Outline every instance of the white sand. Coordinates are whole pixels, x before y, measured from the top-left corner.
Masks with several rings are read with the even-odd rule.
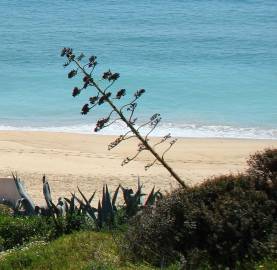
[[[108,183],[111,189],[115,188],[119,183],[131,187],[136,185],[137,176],[140,176],[141,180],[145,185],[147,191],[154,185],[165,190],[170,190],[177,184],[163,167],[156,165],[146,172],[143,167],[152,160],[152,155],[144,153],[138,159],[123,167],[120,165],[123,159],[136,153],[137,141],[124,142],[115,149],[108,151],[106,146],[116,137],[110,136],[88,135],[61,133],[39,132],[0,132],[0,177],[10,176],[12,172],[16,172],[24,181],[29,193],[38,204],[43,202],[41,179],[44,173],[48,177],[54,198],[67,195],[77,190],[77,185],[87,194],[91,194],[95,190],[101,190],[103,183]],[[277,141],[271,140],[213,139],[180,139],[165,158],[186,183],[191,184],[199,183],[208,177],[225,173],[234,173],[245,170],[248,155],[268,147],[277,147]]]

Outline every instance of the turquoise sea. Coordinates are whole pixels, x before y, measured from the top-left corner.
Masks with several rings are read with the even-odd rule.
[[[70,93],[79,80],[68,80],[63,66],[63,59],[59,55],[61,47],[68,46],[87,55],[97,55],[99,64],[97,70],[98,74],[110,68],[114,71],[119,72],[121,76],[114,89],[126,88],[129,93],[144,87],[147,92],[138,105],[137,115],[141,122],[158,111],[164,118],[155,135],[162,135],[170,131],[174,136],[195,137],[277,138],[277,0],[142,0],[138,1],[122,0],[117,1],[61,0],[57,1],[41,0],[0,0],[0,129],[67,131],[86,133],[92,132],[96,120],[107,112],[101,109],[84,116],[80,116],[80,109],[92,92],[73,99]],[[116,126],[110,129],[104,130],[101,134],[116,134],[121,132],[122,126]]]

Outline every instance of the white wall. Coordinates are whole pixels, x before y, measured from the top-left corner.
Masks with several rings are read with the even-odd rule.
[[[14,204],[15,204],[17,200],[21,198],[17,190],[14,180],[11,178],[0,178],[0,204],[3,199],[10,201]]]

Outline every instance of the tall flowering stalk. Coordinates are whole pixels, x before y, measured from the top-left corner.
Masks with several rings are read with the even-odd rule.
[[[181,186],[186,187],[184,182],[168,164],[164,159],[165,155],[175,143],[176,139],[171,139],[170,134],[166,135],[158,142],[152,145],[150,143],[149,136],[157,126],[161,120],[160,114],[156,113],[152,115],[150,119],[144,123],[136,126],[137,120],[134,116],[138,99],[145,93],[144,89],[137,90],[134,95],[132,100],[121,106],[116,106],[114,102],[124,97],[126,93],[126,89],[120,89],[115,93],[109,91],[111,87],[120,76],[120,73],[114,73],[110,70],[104,72],[101,80],[106,82],[107,84],[105,88],[101,88],[96,81],[93,73],[97,64],[97,56],[91,56],[86,63],[82,63],[85,57],[83,53],[78,56],[76,56],[71,48],[63,48],[61,52],[61,56],[67,59],[63,67],[74,65],[74,67],[68,74],[68,78],[73,78],[79,73],[81,73],[83,77],[83,83],[81,87],[74,87],[72,94],[73,97],[78,96],[81,92],[89,87],[94,88],[95,94],[89,98],[89,101],[82,108],[81,113],[84,115],[88,114],[94,107],[102,105],[106,103],[111,107],[110,113],[105,117],[98,120],[94,131],[97,132],[119,121],[124,122],[129,129],[126,133],[121,135],[108,145],[109,150],[119,145],[121,142],[129,139],[135,137],[139,140],[137,152],[134,156],[128,157],[123,160],[122,165],[123,166],[138,157],[141,152],[148,151],[154,156],[154,159],[149,163],[144,166],[146,170],[153,166],[154,164],[159,163],[165,167],[171,175]],[[156,146],[168,142],[168,146],[162,154],[158,154],[156,150]],[[142,135],[140,131],[143,127],[149,127],[150,131],[146,135]]]

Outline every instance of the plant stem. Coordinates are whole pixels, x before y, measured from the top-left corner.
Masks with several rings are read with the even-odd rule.
[[[106,100],[112,108],[119,116],[122,120],[129,128],[133,133],[141,142],[145,147],[146,149],[150,151],[153,155],[168,171],[183,188],[187,187],[183,180],[178,176],[175,172],[168,164],[151,146],[148,142],[148,141],[143,138],[139,131],[134,128],[134,127],[123,114],[113,103],[109,98],[106,98]],[[79,62],[74,59],[73,61],[75,62],[77,66],[81,69],[83,73],[91,79],[91,85],[95,87],[99,92],[102,96],[105,96],[105,93],[98,85],[93,79],[90,74],[88,74],[85,70],[79,63]]]

